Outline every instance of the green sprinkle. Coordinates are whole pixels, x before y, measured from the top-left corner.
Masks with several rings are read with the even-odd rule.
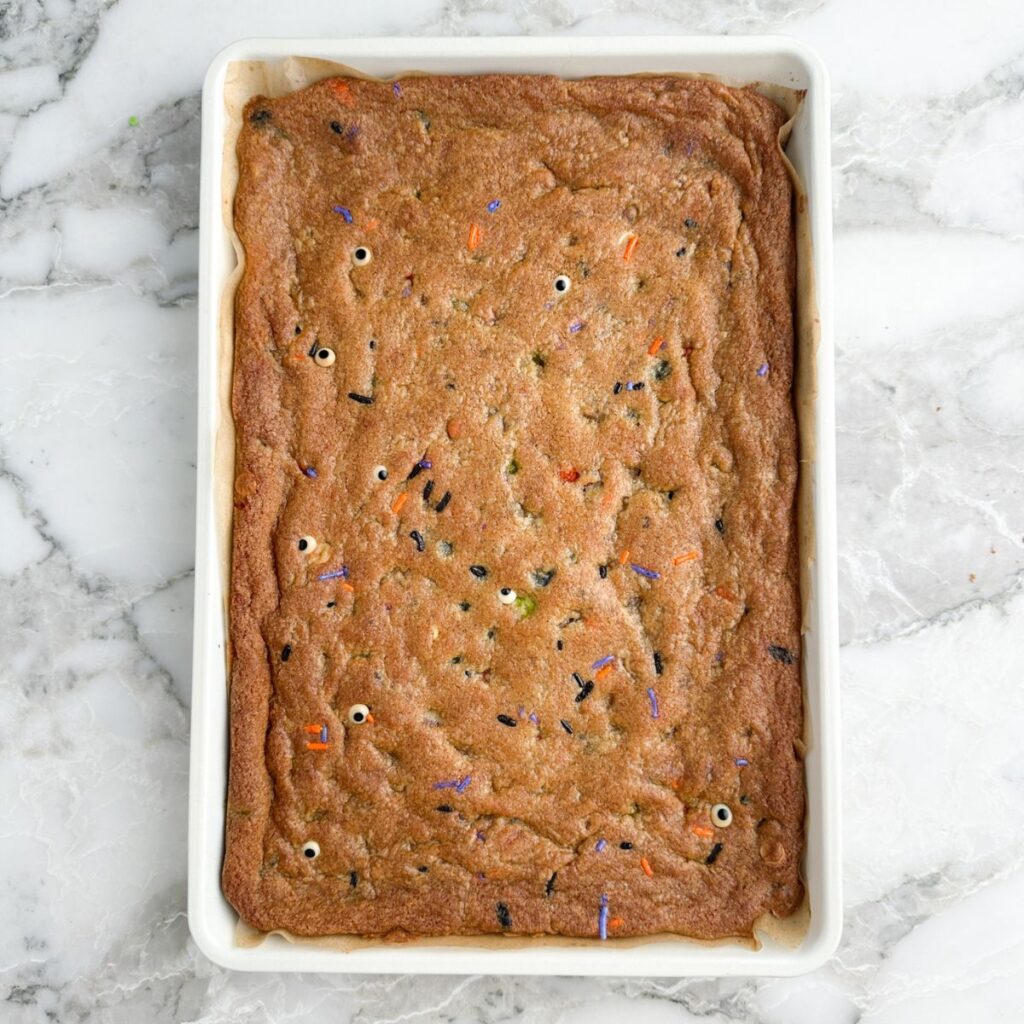
[[[513,458],[509,463],[507,467],[507,473],[510,475],[514,475],[518,473],[520,467],[517,461]]]
[[[138,118],[134,115],[129,117],[128,122],[129,126],[134,127],[138,126],[139,122]]]
[[[520,614],[524,618],[531,616],[537,610],[537,601],[533,596],[529,595],[517,596],[514,603]]]

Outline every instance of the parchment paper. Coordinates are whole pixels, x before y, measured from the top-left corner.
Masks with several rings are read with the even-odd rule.
[[[349,66],[319,59],[294,57],[278,61],[247,61],[230,63],[225,77],[224,100],[227,113],[221,191],[221,214],[238,260],[222,291],[219,320],[219,420],[215,443],[213,484],[216,507],[216,524],[226,632],[229,589],[235,444],[235,434],[230,405],[234,331],[234,296],[244,268],[244,252],[233,225],[233,202],[238,179],[237,144],[244,106],[251,97],[261,95],[274,99],[334,75],[374,79]],[[799,436],[798,531],[804,633],[810,596],[810,569],[814,552],[813,511],[814,419],[816,388],[815,360],[820,330],[814,290],[810,229],[805,188],[784,152],[804,92],[768,83],[753,83],[758,92],[775,101],[789,116],[778,137],[793,185],[797,260],[795,404]],[[711,947],[735,944],[759,949],[761,937],[793,949],[801,943],[809,928],[810,908],[806,886],[802,906],[785,920],[765,913],[755,924],[753,940],[740,937],[711,941],[665,933],[633,938],[611,938],[606,942],[625,949],[665,941]],[[460,948],[588,947],[598,940],[555,936],[512,936],[482,935],[408,939],[403,945]],[[384,939],[352,936],[299,937],[283,930],[265,934],[238,920],[234,943],[243,949],[259,945],[269,934],[278,934],[292,942],[347,952],[374,946],[395,944]],[[677,77],[705,79],[736,86],[714,75],[675,73]],[[811,746],[808,722],[804,716],[804,748]],[[385,81],[422,75],[410,70]],[[230,664],[226,664],[226,679],[230,678]],[[229,642],[224,647],[230,660]]]

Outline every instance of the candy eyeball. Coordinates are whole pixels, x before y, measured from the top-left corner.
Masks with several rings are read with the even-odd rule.
[[[302,847],[302,852],[305,858],[312,860],[318,857],[321,851],[318,843],[314,841],[307,841]]]
[[[556,277],[553,284],[554,289],[558,294],[563,294],[569,291],[571,287],[571,280],[568,276],[563,274]]]
[[[317,364],[324,367],[328,367],[334,364],[336,356],[333,350],[327,347],[319,347],[314,354],[314,359]]]
[[[722,828],[728,827],[732,824],[733,816],[731,809],[725,804],[720,803],[715,805],[711,808],[711,818],[715,826]]]
[[[371,250],[367,247],[363,246],[359,246],[353,250],[352,257],[353,263],[358,266],[362,266],[368,264],[372,258]]]
[[[504,587],[499,590],[498,597],[499,601],[504,604],[509,605],[513,604],[516,600],[517,596],[515,591],[512,588]]]
[[[309,553],[316,549],[317,545],[316,539],[313,536],[307,535],[300,538],[297,543],[298,549],[300,552]]]
[[[372,475],[375,480],[382,482],[386,481],[388,478],[388,471],[386,467],[382,465],[377,465],[372,471]]]
[[[370,710],[367,705],[360,703],[350,706],[348,713],[348,718],[351,723],[357,725],[363,724],[371,720]]]

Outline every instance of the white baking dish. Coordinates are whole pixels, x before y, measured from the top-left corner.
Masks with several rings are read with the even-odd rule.
[[[841,929],[840,822],[833,394],[829,80],[817,55],[786,37],[563,38],[460,38],[244,40],[221,51],[210,64],[203,90],[199,312],[198,503],[189,839],[189,923],[196,942],[211,960],[233,969],[395,973],[487,973],[672,976],[695,975],[791,975],[810,971],[832,955]],[[254,948],[235,945],[236,914],[221,894],[228,737],[224,617],[212,474],[218,411],[218,308],[235,259],[222,218],[221,184],[226,113],[222,95],[230,62],[281,58],[294,55],[321,58],[346,64],[368,74],[387,77],[413,70],[438,73],[531,72],[573,77],[644,72],[709,72],[737,84],[760,81],[808,90],[786,151],[806,186],[813,245],[812,261],[821,328],[815,368],[817,381],[811,457],[801,470],[813,478],[813,536],[803,660],[807,730],[807,845],[804,866],[810,909],[810,927],[796,947],[768,940],[757,950],[733,943],[699,944],[681,938],[631,944],[612,941],[558,945],[526,942],[377,944],[349,952],[272,936]]]

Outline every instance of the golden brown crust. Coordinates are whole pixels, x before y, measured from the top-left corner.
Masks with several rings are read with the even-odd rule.
[[[795,492],[798,450],[792,402],[794,253],[790,184],[776,140],[784,114],[756,91],[673,77],[588,79],[496,76],[379,82],[333,79],[277,100],[253,99],[244,112],[234,217],[247,261],[236,299],[233,411],[238,434],[231,599],[231,752],[224,892],[248,923],[304,935],[530,933],[596,936],[605,896],[610,936],[672,931],[703,938],[748,934],[761,913],[789,914],[800,903],[803,806]],[[723,802],[733,811],[731,828],[714,827],[709,808]],[[350,724],[349,707],[368,704],[373,723]],[[313,344],[336,354],[327,367],[308,355]],[[370,248],[370,263],[354,265],[355,247]],[[498,599],[502,586],[519,592],[513,605]],[[301,852],[309,839],[321,847],[314,861]]]

